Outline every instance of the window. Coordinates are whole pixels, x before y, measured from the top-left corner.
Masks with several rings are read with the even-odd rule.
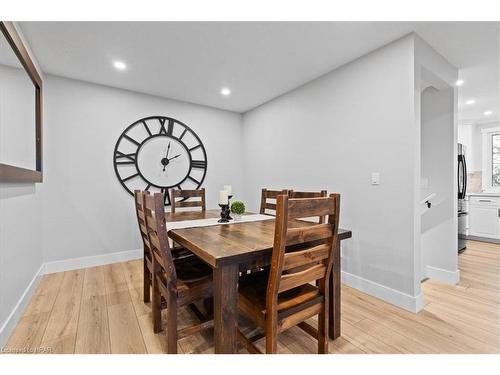
[[[491,145],[492,161],[491,159],[492,181],[492,187],[500,187],[500,134],[492,134]]]
[[[500,192],[500,128],[487,128],[482,130],[482,148],[483,150],[482,155],[482,187],[483,191],[496,192]]]

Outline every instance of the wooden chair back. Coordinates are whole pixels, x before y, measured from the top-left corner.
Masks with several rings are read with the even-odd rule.
[[[138,223],[140,232],[144,247],[144,250],[148,252],[150,251],[150,247],[148,235],[145,221],[144,206],[144,196],[149,195],[149,191],[134,190],[134,197],[136,213]]]
[[[276,208],[276,202],[278,195],[287,195],[289,190],[285,189],[280,191],[278,190],[269,190],[263,187],[261,197],[260,214],[267,214],[275,216]],[[273,211],[272,213],[266,212],[267,209]]]
[[[170,246],[169,244],[165,218],[163,193],[156,193],[153,195],[144,195],[144,213],[146,226],[153,260],[154,270],[158,268],[160,272],[164,272],[166,274],[167,282],[171,283],[175,286],[177,281],[177,277]]]
[[[206,211],[205,188],[195,190],[185,190],[171,189],[171,212],[175,213],[176,208],[185,207],[201,207],[201,211]],[[198,200],[185,200],[190,198],[201,198]],[[178,200],[178,198],[182,198],[182,200]]]
[[[301,198],[310,198],[327,197],[327,190],[322,190],[318,192],[303,192],[299,191],[289,190],[288,194],[290,198],[294,199]],[[319,223],[324,223],[325,219],[325,217],[320,215],[319,219]]]
[[[340,194],[330,194],[330,197],[291,199],[286,195],[279,195],[277,201],[277,212],[275,228],[275,233],[270,273],[268,282],[266,304],[267,311],[271,313],[276,310],[278,294],[286,291],[318,280],[319,293],[324,296],[328,287],[328,280],[332,267],[333,246],[337,243],[340,200]],[[295,227],[292,221],[315,216],[328,216],[328,223],[313,223],[309,226]],[[295,251],[286,251],[287,246],[305,244]],[[311,246],[306,244],[313,242]]]

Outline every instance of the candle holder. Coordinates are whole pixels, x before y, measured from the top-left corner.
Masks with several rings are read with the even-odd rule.
[[[222,223],[229,222],[230,218],[229,213],[229,204],[219,204],[219,205],[221,208],[221,212],[220,217],[221,215],[221,219],[218,220],[219,223]]]
[[[228,195],[228,206],[230,207],[230,199],[234,196],[232,195]],[[234,220],[233,219],[230,215],[230,209],[228,211],[228,217],[226,217],[230,220]]]

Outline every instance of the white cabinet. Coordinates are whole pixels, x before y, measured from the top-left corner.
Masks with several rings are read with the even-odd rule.
[[[473,236],[500,239],[500,203],[499,198],[491,197],[470,197],[469,214],[469,230],[468,235]]]

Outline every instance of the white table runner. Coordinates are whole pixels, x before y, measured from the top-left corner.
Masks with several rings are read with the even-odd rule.
[[[240,220],[231,220],[226,223],[220,223],[217,221],[221,218],[212,218],[204,219],[188,220],[171,222],[167,222],[167,230],[190,228],[211,226],[220,225],[235,224],[247,222],[262,221],[276,218],[274,216],[258,214],[250,214],[248,215],[243,215]]]

